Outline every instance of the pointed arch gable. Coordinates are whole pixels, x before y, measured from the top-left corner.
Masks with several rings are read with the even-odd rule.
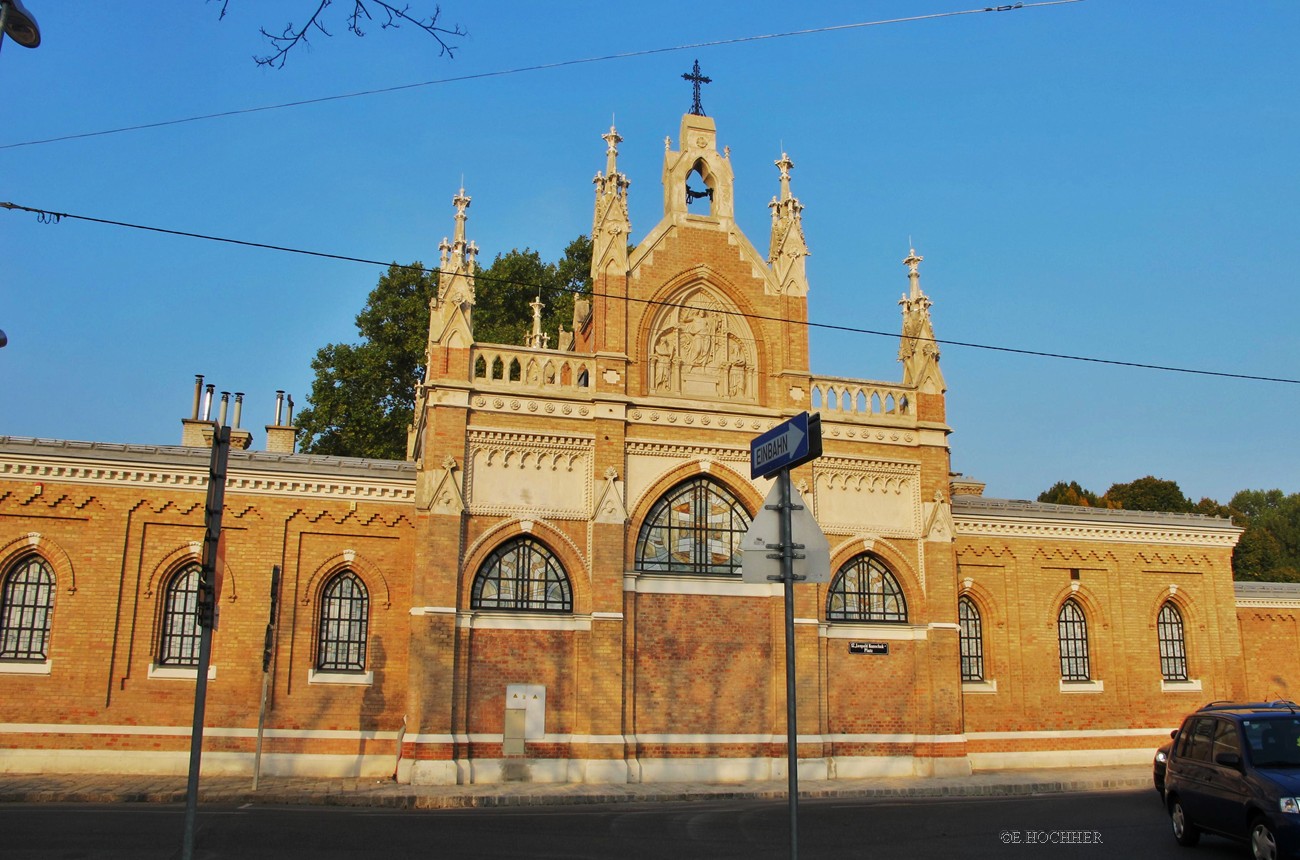
[[[174,547],[163,555],[161,559],[152,565],[146,578],[144,596],[152,599],[158,589],[165,586],[172,574],[183,565],[191,562],[201,564],[202,560],[202,541],[194,540]],[[222,600],[234,601],[238,599],[238,587],[237,578],[228,561],[222,569]]]
[[[70,557],[64,548],[52,538],[39,532],[29,532],[12,540],[0,547],[0,572],[7,571],[12,564],[28,554],[34,553],[41,556],[50,567],[55,577],[56,587],[61,583],[68,593],[76,593],[75,572]]]
[[[728,464],[706,460],[697,460],[678,464],[666,469],[643,489],[629,507],[631,527],[628,531],[632,544],[628,546],[631,553],[636,535],[649,512],[662,496],[675,486],[704,473],[722,485],[738,499],[752,518],[761,507],[765,498],[753,484]]]
[[[390,609],[392,600],[390,587],[381,568],[362,554],[352,549],[347,549],[330,557],[316,567],[307,580],[300,601],[303,606],[309,605],[314,601],[318,602],[323,588],[333,575],[346,569],[354,572],[366,583],[369,590],[381,598],[378,602],[381,609]]]
[[[757,404],[763,399],[762,373],[769,363],[765,341],[754,329],[755,311],[742,292],[706,265],[699,265],[679,274],[654,293],[650,311],[641,316],[635,340],[644,369],[641,379],[644,393],[699,399],[716,399]]]

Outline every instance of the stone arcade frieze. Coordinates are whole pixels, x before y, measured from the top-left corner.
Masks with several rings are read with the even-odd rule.
[[[541,517],[578,520],[590,517],[593,501],[593,437],[560,436],[472,429],[468,435],[469,446],[467,492],[467,505],[472,514]]]
[[[854,533],[868,529],[885,537],[916,538],[922,534],[922,507],[920,495],[920,469],[919,464],[876,460],[855,460],[844,458],[824,457],[816,462],[814,469],[815,495],[814,506],[818,521],[824,530],[843,533]]]

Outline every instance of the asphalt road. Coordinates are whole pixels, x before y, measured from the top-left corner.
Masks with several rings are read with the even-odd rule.
[[[476,858],[563,858],[567,860],[679,860],[733,858],[782,860],[791,856],[786,802],[732,801],[455,810],[401,811],[365,808],[257,806],[200,807],[195,860],[237,858]],[[1208,836],[1193,850],[1176,847],[1156,793],[1149,790],[1014,798],[804,801],[799,808],[800,860],[938,857],[981,858],[1125,858],[1198,860],[1245,859],[1245,846]],[[93,858],[169,859],[180,856],[184,807],[177,805],[0,804],[0,856],[7,860]]]

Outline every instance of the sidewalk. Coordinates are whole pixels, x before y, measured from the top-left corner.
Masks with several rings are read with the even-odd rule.
[[[198,790],[201,804],[328,805],[415,809],[748,799],[787,799],[785,780],[732,784],[686,783],[618,784],[552,784],[518,783],[440,786],[406,785],[387,780],[274,777],[260,779],[258,792],[251,789],[251,777],[204,777]],[[968,777],[885,777],[864,779],[800,781],[801,798],[901,798],[999,796],[1142,789],[1153,790],[1150,766],[1127,766],[979,772]],[[150,776],[75,774],[0,774],[0,802],[13,803],[183,803],[187,792],[184,776]]]

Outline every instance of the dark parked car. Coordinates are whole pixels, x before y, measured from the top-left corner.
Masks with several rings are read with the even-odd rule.
[[[1175,838],[1181,846],[1195,845],[1203,831],[1247,841],[1254,857],[1263,860],[1300,855],[1300,707],[1290,702],[1252,703],[1215,703],[1188,716],[1174,737],[1165,762],[1164,785],[1166,804]]]
[[[1165,779],[1166,765],[1169,752],[1173,744],[1172,740],[1159,747],[1155,754],[1153,764],[1153,780],[1156,791],[1163,796],[1165,785]],[[1170,735],[1176,737],[1177,733],[1176,730]]]
[[[1276,700],[1268,702],[1236,703],[1228,701],[1213,701],[1201,707],[1200,712],[1207,711],[1240,708],[1260,709],[1279,708],[1283,709],[1300,708],[1295,703],[1288,700]],[[1172,739],[1158,748],[1153,761],[1153,782],[1156,791],[1163,796],[1164,792],[1166,765],[1169,753],[1173,743]],[[1179,735],[1177,729],[1171,733],[1171,738],[1175,738]]]

